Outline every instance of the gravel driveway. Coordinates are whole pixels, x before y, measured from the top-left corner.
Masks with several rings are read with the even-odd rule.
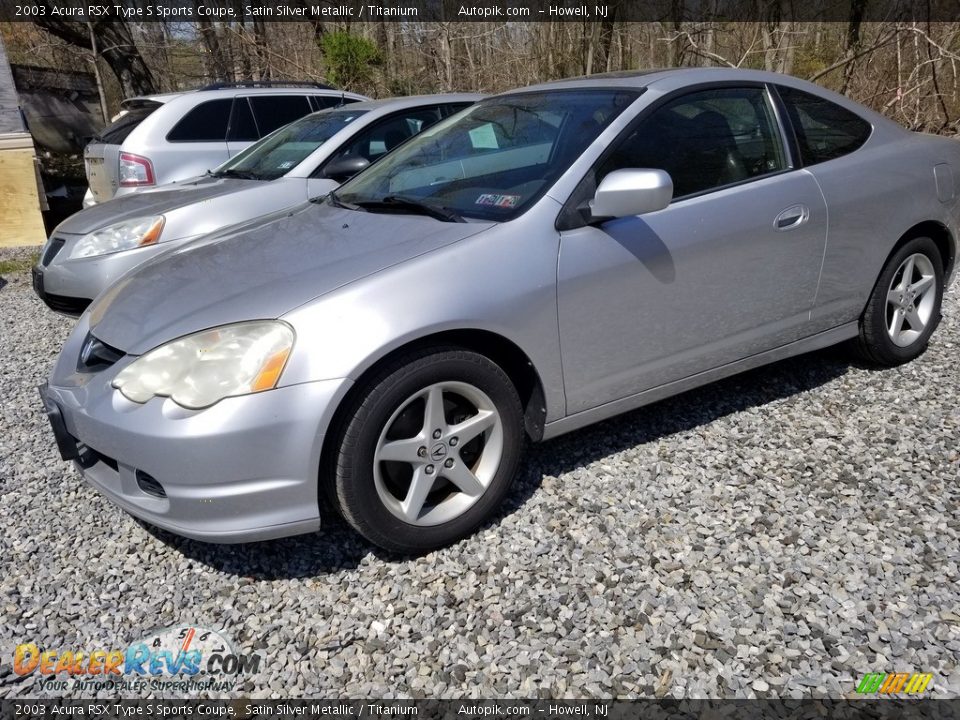
[[[828,350],[755,371],[533,448],[518,486],[497,522],[451,548],[415,560],[384,557],[341,525],[329,525],[317,535],[244,546],[207,546],[146,529],[84,485],[72,467],[59,460],[36,393],[72,323],[46,310],[32,294],[26,273],[0,279],[0,696],[43,696],[36,674],[21,679],[11,673],[13,647],[28,640],[50,649],[121,648],[154,627],[188,623],[223,629],[245,651],[262,650],[261,670],[238,687],[252,697],[314,696],[579,697],[662,695],[681,697],[848,695],[866,672],[932,672],[931,694],[960,696],[960,454],[960,293],[947,295],[944,321],[930,349],[917,363],[882,372],[852,364],[841,350]]]

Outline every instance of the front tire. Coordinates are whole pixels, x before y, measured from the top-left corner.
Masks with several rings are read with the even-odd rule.
[[[369,541],[387,550],[416,555],[449,544],[467,535],[493,514],[511,487],[522,453],[524,441],[521,406],[516,390],[502,369],[484,356],[461,349],[446,347],[416,351],[396,359],[362,387],[346,415],[339,439],[333,480],[336,500],[346,521]]]
[[[881,273],[861,318],[858,349],[861,356],[872,363],[884,366],[896,366],[913,360],[924,352],[930,338],[940,321],[944,280],[942,259],[936,245],[930,238],[918,237],[910,240],[891,256]]]

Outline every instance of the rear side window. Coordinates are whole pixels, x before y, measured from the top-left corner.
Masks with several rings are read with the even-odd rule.
[[[777,90],[786,107],[796,135],[802,160],[806,166],[834,159],[855,151],[863,145],[869,137],[872,129],[869,123],[857,115],[823,98],[792,88],[778,86]]]
[[[167,135],[168,142],[198,142],[225,141],[233,103],[233,99],[218,99],[201,103],[188,112],[174,127]]]
[[[249,97],[261,137],[311,112],[311,107],[306,97],[301,95],[263,95]]]
[[[149,106],[132,109],[102,130],[98,135],[93,138],[93,142],[101,142],[107,144],[122,144],[137,126],[154,111],[160,104]]]

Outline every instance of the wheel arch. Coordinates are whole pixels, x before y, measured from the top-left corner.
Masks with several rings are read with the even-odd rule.
[[[944,270],[944,290],[950,281],[956,257],[956,244],[952,234],[947,226],[937,220],[925,220],[914,224],[901,234],[884,258],[878,269],[871,290],[871,294],[890,259],[899,251],[901,247],[911,240],[918,237],[930,237],[940,252]],[[870,294],[865,300],[859,317],[862,318],[870,299]]]
[[[319,469],[321,473],[332,471],[331,458],[335,456],[335,444],[345,421],[348,409],[354,404],[368,381],[385,365],[400,355],[413,351],[434,346],[455,346],[481,354],[500,366],[511,380],[519,395],[524,415],[524,428],[529,438],[535,442],[542,439],[546,416],[546,403],[542,380],[539,373],[527,354],[516,343],[493,331],[470,328],[437,331],[417,338],[391,349],[365,366],[349,390],[339,402],[333,414],[322,444]],[[320,485],[324,485],[324,478],[320,477]]]
[[[907,242],[918,237],[930,237],[938,248],[943,264],[945,285],[952,276],[956,259],[957,247],[955,239],[949,228],[941,222],[933,220],[926,220],[918,223],[909,228],[901,235],[888,254],[882,267],[885,267],[890,258]]]

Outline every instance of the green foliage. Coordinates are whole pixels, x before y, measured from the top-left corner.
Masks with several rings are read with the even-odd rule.
[[[29,258],[5,260],[0,261],[0,275],[9,275],[28,272],[33,265],[36,264],[39,258],[39,253],[34,253]]]
[[[368,85],[372,82],[375,68],[383,63],[382,55],[376,44],[364,38],[345,31],[338,31],[323,35],[320,45],[325,59],[327,79],[340,88],[358,89]]]

